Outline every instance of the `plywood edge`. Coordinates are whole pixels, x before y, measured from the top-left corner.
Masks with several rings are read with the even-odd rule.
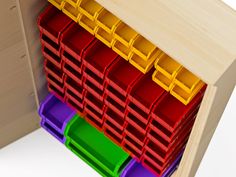
[[[15,141],[24,136],[39,128],[39,118],[37,114],[37,111],[34,111],[17,119],[6,126],[0,129],[0,149]]]
[[[29,0],[16,0],[19,17],[22,30],[25,44],[26,48],[26,53],[30,70],[30,72],[34,88],[35,98],[37,103],[37,107],[39,107],[40,101],[44,98],[47,93],[45,87],[46,84],[45,79],[42,75],[43,69],[41,49],[41,46],[39,40],[39,34],[37,26],[37,18],[39,14],[47,3],[47,1]]]
[[[213,85],[227,69],[232,61],[236,58],[236,30],[232,30],[236,28],[236,12],[231,11],[224,3],[220,3],[220,1],[207,1],[203,0],[195,1],[190,1],[186,0],[182,1],[178,1],[146,0],[147,1],[139,0],[95,0],[121,19],[159,47],[164,51],[206,82]]]
[[[193,177],[195,174],[198,168],[204,154],[214,133],[226,106],[234,88],[236,83],[236,59],[228,69],[217,82],[215,86],[209,84],[201,106],[187,145],[184,155],[177,172],[176,177]]]

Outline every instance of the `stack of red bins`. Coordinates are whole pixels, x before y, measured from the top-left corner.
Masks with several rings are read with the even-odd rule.
[[[142,73],[97,39],[54,7],[50,5],[41,15],[38,22],[42,46],[42,51],[45,58],[45,66],[44,64],[49,91],[76,110],[80,115],[84,116],[87,121],[99,130],[104,132],[112,141],[121,146],[134,158],[156,174],[161,176],[165,171],[177,157],[185,146],[201,102],[205,88],[186,106],[184,105],[152,81],[152,71],[146,74]]]

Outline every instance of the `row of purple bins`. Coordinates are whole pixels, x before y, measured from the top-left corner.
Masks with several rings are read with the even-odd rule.
[[[65,143],[65,138],[64,133],[67,123],[73,118],[76,113],[76,112],[64,103],[59,100],[58,98],[51,94],[41,103],[41,105],[39,110],[39,114],[41,118],[41,124],[42,128],[43,128],[63,144]],[[124,169],[120,177],[154,177],[156,176],[147,169],[143,167],[141,163],[139,163],[134,159],[130,161],[130,162]],[[177,168],[182,156],[182,152],[175,161],[166,171],[162,176],[163,177],[170,177],[174,172]]]

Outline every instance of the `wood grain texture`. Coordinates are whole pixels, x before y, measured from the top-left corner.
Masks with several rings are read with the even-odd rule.
[[[155,44],[164,51],[202,79],[209,84],[214,84],[222,75],[236,57],[236,12],[234,11],[221,1],[215,0],[184,0],[180,1],[174,0],[144,0],[95,0],[98,2],[144,36]]]
[[[45,74],[43,68],[43,56],[42,56],[39,31],[37,25],[37,20],[40,13],[46,5],[48,1],[42,0],[17,0],[17,6],[20,18],[21,25],[23,33],[25,43],[26,47],[26,53],[30,70],[30,73],[34,87],[34,90],[36,102],[38,107],[39,107],[39,103],[43,100],[48,93],[47,89],[46,88],[46,81]]]

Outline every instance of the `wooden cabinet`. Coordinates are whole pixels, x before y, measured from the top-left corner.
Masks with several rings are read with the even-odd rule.
[[[221,1],[214,0],[210,1],[200,0],[185,1],[141,0],[96,0],[102,5],[173,58],[208,84],[208,87],[195,123],[182,160],[178,169],[173,176],[184,177],[194,176],[196,171],[218,123],[224,110],[229,98],[236,83],[236,12]],[[0,93],[1,97],[0,102],[0,145],[1,147],[19,138],[27,133],[32,131],[38,127],[39,121],[37,114],[37,108],[40,102],[47,93],[46,84],[43,74],[42,58],[37,25],[37,16],[47,4],[46,0],[17,0],[17,2],[4,0],[0,9],[1,28],[0,33],[0,78],[1,84]]]

